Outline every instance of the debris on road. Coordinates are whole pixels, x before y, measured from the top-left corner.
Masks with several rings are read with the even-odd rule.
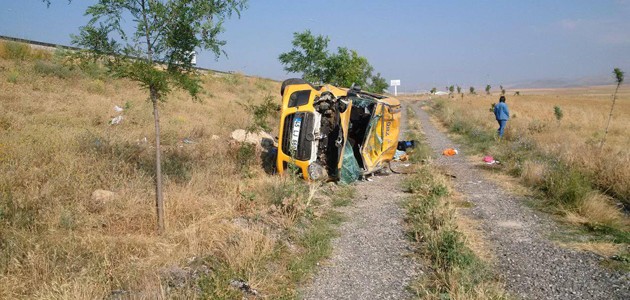
[[[407,151],[396,150],[396,151],[393,158],[394,161],[407,161],[408,159],[408,154],[405,152]]]
[[[483,159],[483,160],[485,163],[490,165],[494,164],[498,164],[501,163],[497,160],[495,160],[492,156],[485,156]]]
[[[443,150],[442,155],[447,156],[454,156],[458,154],[458,150],[453,148],[448,148]]]
[[[411,149],[415,148],[416,141],[415,140],[412,140],[408,141],[399,141],[397,146],[397,150],[404,151],[411,148]]]

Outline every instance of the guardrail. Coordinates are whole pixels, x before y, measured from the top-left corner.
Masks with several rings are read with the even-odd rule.
[[[11,37],[7,36],[0,35],[0,40],[4,40],[22,43],[28,44],[32,46],[38,46],[47,48],[51,48],[53,50],[58,48],[70,50],[82,50],[82,48],[70,46],[51,43],[36,41],[27,39]],[[195,69],[201,71],[211,72],[223,74],[232,74],[235,72],[229,71],[223,71],[206,68],[194,66]]]

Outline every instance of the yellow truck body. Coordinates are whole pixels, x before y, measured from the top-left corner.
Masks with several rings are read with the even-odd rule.
[[[306,180],[338,180],[346,173],[349,165],[352,173],[359,173],[364,176],[385,168],[394,157],[400,131],[401,107],[400,102],[394,98],[365,92],[352,88],[348,89],[335,87],[331,85],[315,86],[300,79],[289,79],[282,84],[281,93],[283,97],[278,138],[279,142],[277,160],[277,169],[281,174],[294,167]],[[359,167],[351,168],[354,163]]]

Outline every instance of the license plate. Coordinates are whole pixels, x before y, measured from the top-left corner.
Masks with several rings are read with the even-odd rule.
[[[300,131],[302,120],[302,118],[295,118],[293,124],[292,133],[290,145],[290,149],[295,152],[297,149],[299,138]]]

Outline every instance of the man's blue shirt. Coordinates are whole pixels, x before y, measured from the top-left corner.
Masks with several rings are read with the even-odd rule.
[[[508,120],[509,118],[509,111],[507,105],[504,103],[506,102],[500,102],[496,104],[494,108],[494,113],[497,120]]]

